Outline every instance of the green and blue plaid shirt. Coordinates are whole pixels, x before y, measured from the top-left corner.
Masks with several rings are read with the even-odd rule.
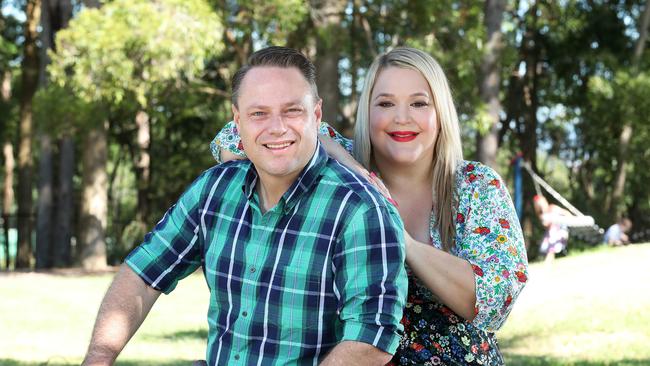
[[[209,336],[206,357],[209,365],[262,365],[283,364],[316,365],[338,343],[345,340],[365,342],[389,353],[395,353],[403,327],[400,323],[407,290],[407,282],[404,264],[403,227],[397,211],[371,185],[328,156],[319,145],[308,165],[274,208],[262,215],[256,190],[258,175],[249,161],[234,161],[208,169],[193,183],[139,246],[128,257],[126,262],[149,286],[166,293],[172,292],[178,281],[202,266],[211,294],[208,316]]]

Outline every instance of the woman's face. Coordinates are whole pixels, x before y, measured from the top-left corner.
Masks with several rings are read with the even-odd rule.
[[[419,163],[430,166],[439,129],[432,92],[428,83],[421,73],[415,70],[397,67],[388,67],[380,72],[376,80],[370,99],[369,115],[370,133],[370,138],[373,149],[374,159],[377,164],[383,163],[409,165]]]

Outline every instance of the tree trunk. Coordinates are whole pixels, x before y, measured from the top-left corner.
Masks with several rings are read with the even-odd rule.
[[[101,4],[100,0],[82,0],[82,2],[86,7],[91,8],[98,8],[102,5]]]
[[[606,200],[605,208],[607,212],[613,213],[613,219],[619,218],[623,210],[622,203],[621,203],[624,191],[626,179],[626,167],[628,163],[628,156],[629,144],[633,131],[633,127],[629,121],[629,119],[625,119],[625,123],[619,136],[619,148],[617,162],[617,167],[614,180],[614,186],[611,193],[611,199]],[[644,11],[641,16],[639,24],[639,34],[632,59],[631,71],[634,76],[638,73],[641,57],[644,51],[648,33],[648,28],[650,21],[650,0],[647,0]]]
[[[65,134],[61,140],[59,149],[60,159],[58,168],[59,174],[56,205],[57,209],[55,212],[53,242],[53,261],[52,265],[55,267],[65,267],[71,265],[71,239],[72,235],[73,203],[73,191],[74,161],[74,142],[69,134]]]
[[[481,69],[480,95],[483,102],[487,107],[487,113],[489,117],[489,126],[487,130],[484,134],[479,133],[477,136],[477,159],[491,167],[496,169],[496,158],[498,147],[498,131],[499,114],[501,107],[499,99],[500,75],[498,66],[503,45],[501,29],[501,25],[506,5],[505,0],[488,0],[485,4],[484,12],[487,31],[487,40],[482,62]]]
[[[107,222],[107,208],[108,204],[107,191],[108,184],[107,165],[107,122],[88,131],[84,141],[82,161],[83,168],[82,187],[82,203],[80,215],[81,229],[80,227],[81,264],[84,269],[93,270],[105,268],[107,263],[105,239],[105,233]]]
[[[53,191],[53,172],[52,165],[53,155],[52,140],[48,133],[39,135],[40,152],[39,157],[39,179],[37,207],[37,217],[36,244],[35,257],[36,261],[35,266],[38,269],[50,268],[52,263],[51,257],[52,227]]]
[[[3,147],[4,163],[5,161],[4,170],[3,201],[2,213],[4,242],[5,244],[5,268],[8,270],[10,266],[9,249],[9,239],[10,215],[14,202],[14,191],[13,187],[14,181],[14,176],[15,162],[13,148],[12,144],[8,142],[5,142]]]
[[[20,115],[18,165],[18,251],[16,261],[16,268],[29,268],[31,260],[32,210],[33,199],[32,194],[32,173],[33,163],[31,147],[33,124],[32,101],[38,85],[39,61],[37,42],[38,33],[37,28],[40,18],[41,4],[40,0],[27,0],[25,11],[26,17],[24,36],[22,68],[22,89],[20,97]]]
[[[316,28],[316,53],[315,64],[317,71],[317,84],[320,96],[323,100],[323,120],[326,121],[339,128],[345,129],[345,126],[337,126],[337,119],[339,108],[339,76],[338,63],[340,58],[341,44],[340,40],[343,30],[341,23],[344,12],[347,5],[347,1],[335,0],[316,1],[312,0],[310,10],[311,16]]]
[[[106,122],[88,132],[83,143],[82,162],[82,202],[80,216],[79,248],[82,266],[87,269],[102,268],[106,266],[105,232],[107,221],[107,193],[107,141]],[[98,8],[102,6],[100,0],[82,0],[83,5],[89,8]]]
[[[137,141],[138,151],[135,164],[136,172],[138,196],[138,204],[136,216],[136,220],[144,224],[148,223],[149,209],[150,169],[151,160],[149,152],[151,136],[149,115],[143,111],[138,111],[136,116],[137,136]]]
[[[533,170],[537,171],[536,163],[537,139],[536,135],[538,122],[537,118],[538,100],[537,90],[538,78],[539,43],[537,37],[537,4],[535,1],[528,12],[533,20],[527,23],[523,39],[521,43],[521,49],[522,57],[526,65],[526,69],[525,74],[522,80],[523,102],[522,114],[523,120],[523,128],[519,136],[520,147],[524,161],[528,162]],[[527,239],[527,248],[529,247],[531,238],[533,233],[533,224],[532,219],[534,215],[534,210],[532,204],[535,192],[533,188],[534,186],[529,176],[528,184],[524,184],[524,213],[522,221],[522,228]]]
[[[7,70],[3,72],[2,77],[2,82],[0,91],[0,95],[2,99],[5,103],[9,103],[10,101],[12,90],[12,76],[10,71]]]
[[[40,269],[50,268],[51,264],[52,216],[53,208],[53,179],[52,166],[53,158],[52,139],[47,129],[41,125],[38,137],[40,149],[38,157],[39,161],[38,188],[36,229],[35,268]],[[47,78],[46,69],[49,59],[47,52],[52,46],[52,28],[51,15],[49,10],[50,6],[50,2],[54,2],[57,0],[42,0],[41,23],[41,29],[40,38],[41,42],[40,55],[39,87],[45,88],[47,84]]]
[[[3,198],[2,209],[2,216],[5,251],[5,269],[10,269],[9,246],[9,238],[10,214],[14,204],[14,176],[15,162],[13,146],[10,142],[4,142],[3,146],[4,166]],[[12,77],[10,71],[4,71],[0,92],[0,96],[5,103],[10,102],[12,89],[11,86]]]
[[[55,204],[54,195],[54,177],[52,168],[54,159],[52,144],[52,138],[48,131],[47,126],[41,126],[39,137],[41,149],[39,156],[39,189],[37,205],[36,262],[36,268],[50,268],[53,264],[53,248],[57,244],[53,244],[53,227],[54,223],[53,212],[59,211]],[[40,75],[39,83],[42,88],[46,87],[48,82],[48,76],[46,72],[46,68],[50,61],[47,52],[54,49],[54,37],[57,32],[67,26],[72,15],[72,5],[70,0],[42,0],[41,29],[40,37],[41,43]],[[60,182],[66,179],[61,177]]]

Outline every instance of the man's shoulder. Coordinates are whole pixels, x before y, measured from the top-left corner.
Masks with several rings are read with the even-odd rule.
[[[227,185],[240,181],[243,181],[248,171],[250,164],[249,160],[236,160],[216,165],[206,170],[196,179],[194,185],[198,184],[202,186]]]
[[[348,196],[350,201],[358,205],[368,208],[379,206],[390,206],[388,202],[378,190],[362,176],[351,169],[341,164],[334,159],[330,158],[322,171],[322,175],[321,184],[331,187],[339,193]]]

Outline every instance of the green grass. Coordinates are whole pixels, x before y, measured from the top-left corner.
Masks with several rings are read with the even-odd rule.
[[[13,275],[0,275],[0,353],[0,365],[79,365],[85,352],[100,301],[112,278],[111,274],[95,276],[65,276],[30,273]],[[127,346],[120,357],[118,365],[188,365],[191,360],[204,358],[207,335],[206,313],[209,294],[202,275],[196,274],[182,282],[171,296],[162,295],[136,335]]]
[[[498,334],[502,351],[509,365],[573,365],[578,366],[621,365],[638,366],[650,364],[650,272],[646,268],[650,255],[650,243],[619,248],[602,248],[559,259],[549,265],[536,263],[531,266],[530,282],[520,297],[505,327]],[[98,305],[113,275],[63,275],[32,273],[0,274],[0,365],[23,366],[50,365],[78,365],[83,357]],[[181,283],[171,295],[161,297],[141,328],[122,354],[117,364],[130,366],[159,365],[189,365],[190,361],[204,356],[207,333],[205,316],[207,309],[208,293],[202,275],[194,275]]]
[[[522,293],[507,323],[498,335],[502,351],[509,365],[650,365],[650,272],[647,267],[650,256],[650,243],[617,248],[603,247],[562,258],[550,264],[536,263],[531,266],[529,283]]]

